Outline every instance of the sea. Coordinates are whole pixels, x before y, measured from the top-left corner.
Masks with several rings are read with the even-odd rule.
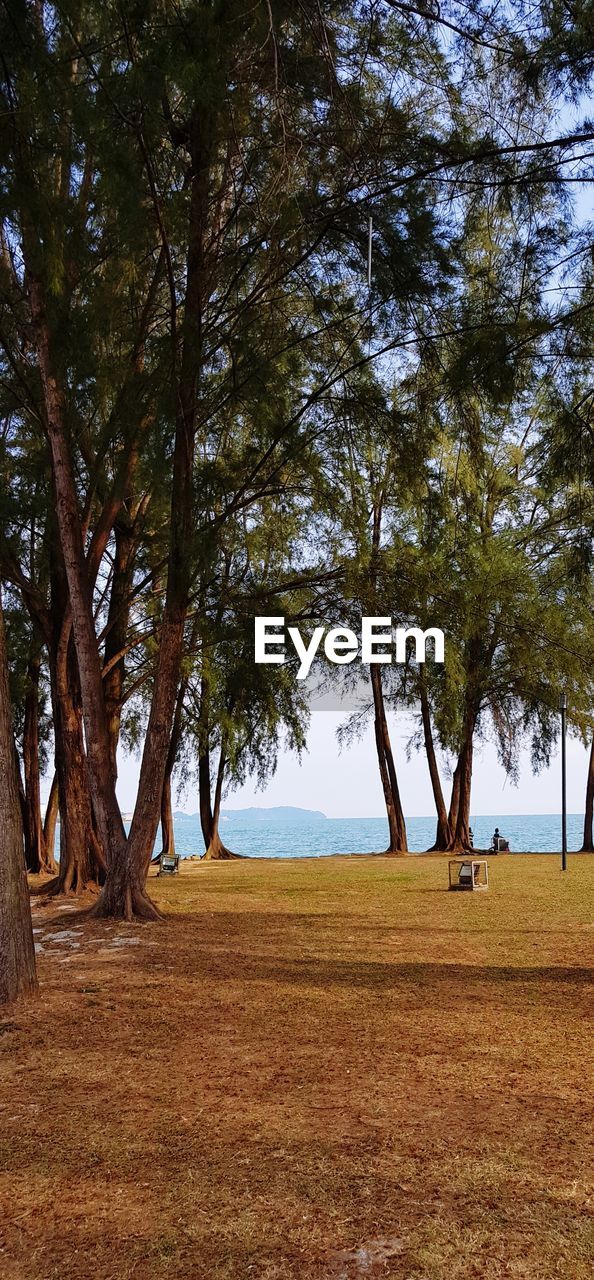
[[[225,845],[238,854],[263,858],[321,857],[335,854],[376,853],[385,850],[388,839],[387,821],[382,818],[329,818],[315,812],[294,810],[284,813],[263,808],[233,812],[228,809],[221,820],[220,832]],[[495,826],[508,841],[512,852],[555,853],[561,849],[561,817],[555,814],[506,816],[498,815],[472,817],[475,849],[488,849]],[[175,850],[183,857],[202,854],[203,846],[198,815],[177,812],[174,819]],[[435,837],[435,819],[430,817],[412,817],[407,820],[408,842],[411,853],[422,853],[430,847]],[[570,813],[567,818],[568,851],[577,851],[582,844],[583,815]],[[158,836],[155,849],[161,848]]]

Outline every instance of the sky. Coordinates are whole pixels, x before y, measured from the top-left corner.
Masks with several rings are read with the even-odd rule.
[[[276,774],[262,792],[251,781],[227,796],[224,802],[225,808],[288,805],[320,810],[330,817],[380,817],[384,812],[371,723],[362,740],[339,752],[335,734],[343,718],[338,712],[312,711],[307,750],[300,764],[294,754],[282,753]],[[474,763],[472,816],[558,813],[560,809],[560,764],[558,755],[552,760],[550,768],[535,778],[532,774],[528,752],[523,755],[521,763],[521,785],[517,788],[512,785],[499,764],[494,747],[478,745]],[[410,729],[393,721],[390,725],[406,817],[431,816],[434,811],[426,762],[421,752],[413,754],[409,763],[406,758],[406,744]],[[580,743],[568,739],[568,812],[583,812],[588,753]],[[122,811],[127,812],[133,809],[139,764],[135,757],[120,759],[118,790]],[[198,810],[197,790],[193,789],[174,800],[174,807],[190,813]],[[45,802],[49,785],[47,781],[42,795]]]

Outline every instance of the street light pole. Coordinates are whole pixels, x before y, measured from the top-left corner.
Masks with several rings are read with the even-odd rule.
[[[560,699],[561,725],[561,760],[562,804],[562,855],[561,866],[563,871],[567,871],[567,818],[566,795],[566,721],[567,699],[565,692],[562,692]]]

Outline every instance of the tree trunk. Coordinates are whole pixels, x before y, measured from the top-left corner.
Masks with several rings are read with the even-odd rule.
[[[594,810],[594,737],[591,746],[588,769],[586,791],[583,842],[581,848],[581,852],[594,852],[593,828]]]
[[[199,786],[199,800],[200,818],[205,851],[203,856],[205,860],[234,860],[241,856],[228,849],[221,840],[219,832],[220,808],[220,794],[214,810],[211,801],[210,755],[209,749],[204,749],[200,752],[198,764]]]
[[[380,668],[377,664],[370,664],[370,676],[373,694],[375,717],[374,723],[377,754],[389,828],[389,845],[385,853],[394,854],[407,854],[408,850],[405,820],[401,804],[396,772],[385,709]]]
[[[473,745],[476,717],[472,711],[468,711],[466,716],[463,740],[453,778],[452,793],[449,816],[450,838],[447,848],[447,852],[466,852],[471,849],[470,836],[470,815],[473,757]]]
[[[435,842],[429,851],[447,849],[451,839],[451,832],[441,782],[434,744],[429,703],[424,672],[421,668],[420,681],[420,700],[425,748],[437,817],[437,826]]]
[[[109,865],[117,861],[126,862],[126,836],[117,799],[103,694],[101,667],[93,616],[91,587],[85,558],[73,463],[65,421],[65,405],[63,392],[57,381],[52,348],[52,336],[40,280],[30,271],[28,278],[31,312],[43,390],[47,432],[50,447],[56,502],[56,515],[61,550],[65,566],[81,690],[88,761],[88,778],[99,836]]]
[[[0,600],[0,774],[2,781],[0,792],[0,828],[2,835],[0,842],[0,1005],[34,993],[37,989],[35,958],[30,907],[23,853],[23,832],[19,800],[9,690],[4,621]]]
[[[208,804],[204,806],[206,822],[202,824],[205,843],[204,860],[231,860],[240,859],[242,855],[237,854],[227,848],[221,839],[219,831],[220,813],[224,775],[227,761],[225,743],[223,739],[220,753],[215,787],[214,804],[210,806],[210,765],[208,761],[208,776],[205,768],[201,776],[205,785],[208,777]],[[203,805],[201,801],[201,819]]]
[[[110,861],[105,885],[96,910],[99,915],[160,917],[144,890],[144,885],[156,837],[180,679],[191,579],[194,521],[194,463],[197,401],[201,364],[203,295],[205,284],[204,235],[208,216],[209,149],[213,139],[203,110],[195,106],[188,125],[188,147],[192,162],[192,181],[189,212],[187,265],[180,354],[174,352],[173,385],[176,410],[170,516],[170,538],[166,595],[152,699],[142,758],[137,798],[128,841]]]
[[[58,869],[55,860],[55,836],[59,806],[59,800],[57,774],[58,773],[54,772],[47,803],[44,821],[44,838],[49,857],[54,861],[56,873]]]
[[[71,685],[58,685],[54,701],[55,758],[60,812],[60,858],[57,879],[47,887],[47,892],[55,894],[80,893],[90,889],[97,890],[104,866],[97,862],[97,849],[94,836],[80,702],[73,694]],[[74,665],[75,659],[71,649],[70,668]]]
[[[68,612],[68,591],[63,562],[57,544],[53,541],[50,561],[50,632],[48,648],[52,709],[54,725],[56,797],[59,805],[60,821],[60,856],[57,878],[45,888],[49,894],[77,893],[97,888],[104,872],[105,862],[102,850],[96,849],[84,738],[78,670]]]
[[[21,770],[21,764],[15,738],[13,733],[13,752],[15,764],[16,777],[22,828],[23,834],[25,867],[29,871],[35,873],[36,869],[33,865],[34,861],[33,852],[29,839],[28,814],[27,804],[24,785]]]
[[[175,849],[174,828],[172,806],[172,797],[171,776],[168,772],[164,780],[161,804],[161,822],[162,844],[161,855],[175,855]]]
[[[27,846],[29,862],[28,867],[30,871],[56,874],[58,869],[51,849],[46,844],[41,812],[39,756],[39,685],[41,662],[41,656],[38,652],[32,656],[28,665],[28,685],[25,703],[23,742],[24,781],[27,821]]]
[[[446,848],[450,848],[450,843],[456,828],[458,816],[460,797],[460,782],[461,758],[459,753],[457,762],[452,779],[452,784],[449,811],[448,812],[448,824],[450,832],[450,839]]]

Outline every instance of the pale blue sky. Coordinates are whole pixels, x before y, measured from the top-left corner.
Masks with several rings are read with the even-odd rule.
[[[339,753],[334,732],[343,718],[337,713],[317,711],[312,714],[308,749],[300,765],[294,755],[286,753],[281,756],[277,772],[264,791],[258,791],[251,781],[225,798],[226,807],[269,806],[287,804],[321,810],[331,817],[375,817],[383,814],[383,804],[371,724],[362,740]],[[560,811],[560,764],[557,756],[548,770],[536,777],[532,776],[528,754],[523,756],[521,785],[517,788],[511,784],[498,764],[494,748],[477,746],[473,787],[472,815],[555,813]],[[428,816],[434,813],[426,762],[422,753],[415,753],[407,763],[405,752],[408,735],[393,724],[391,729],[397,760],[403,802],[406,816]],[[571,738],[568,742],[568,812],[580,812],[583,808],[588,752]],[[128,811],[133,808],[139,761],[130,757],[121,761],[118,791],[123,810]],[[194,813],[198,807],[197,790],[191,790],[174,806]]]

